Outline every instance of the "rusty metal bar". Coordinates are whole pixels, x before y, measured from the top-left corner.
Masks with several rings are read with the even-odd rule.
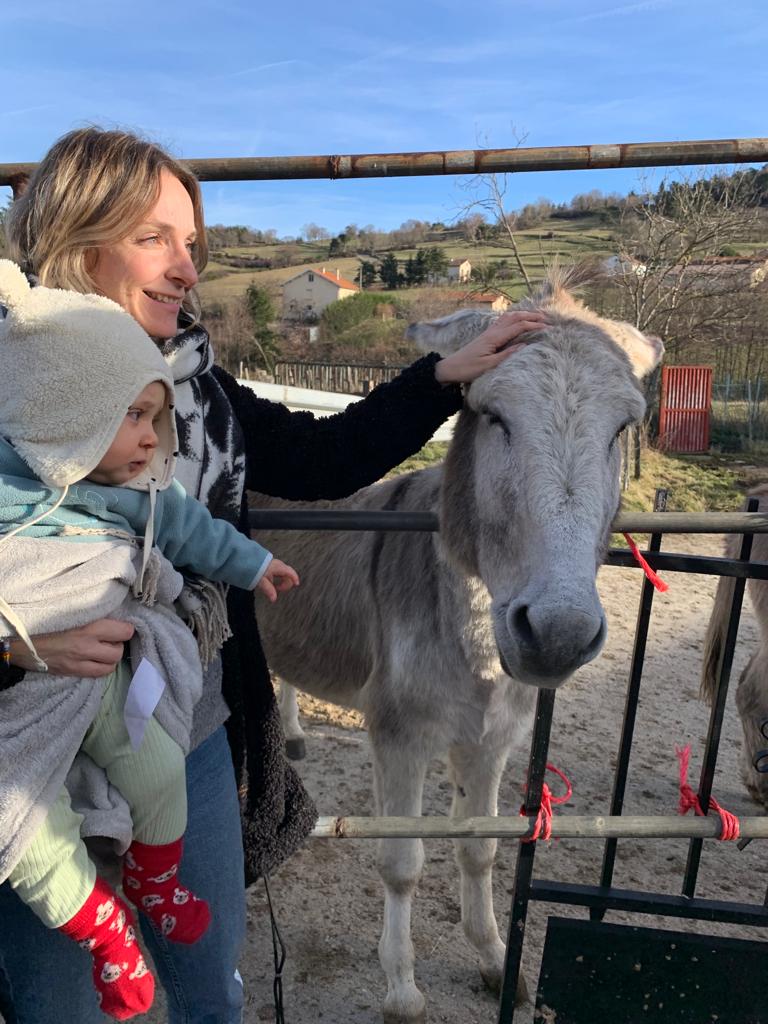
[[[423,511],[406,512],[369,510],[305,509],[252,509],[248,512],[251,529],[361,530],[437,531],[439,527],[438,516],[434,513]],[[668,533],[768,533],[768,514],[761,512],[647,513],[630,511],[620,513],[612,525],[612,533],[628,532],[641,534],[661,532]]]
[[[464,175],[529,171],[748,163],[768,162],[768,138],[755,138],[607,144],[598,145],[369,154],[190,159],[182,161],[203,181],[371,178],[432,175]],[[29,175],[34,169],[35,163],[0,163],[0,185],[10,185],[20,176]]]

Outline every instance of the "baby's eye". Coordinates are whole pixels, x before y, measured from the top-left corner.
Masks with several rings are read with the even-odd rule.
[[[140,410],[129,410],[127,414],[127,418],[129,418],[132,422],[136,423],[139,421],[141,414]]]

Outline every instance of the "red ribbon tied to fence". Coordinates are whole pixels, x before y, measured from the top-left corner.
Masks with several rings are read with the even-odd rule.
[[[564,803],[572,796],[572,786],[565,774],[551,763],[546,763],[546,769],[557,774],[566,786],[566,792],[563,796],[557,797],[553,796],[547,784],[543,783],[540,807],[537,816],[532,836],[521,838],[521,842],[534,842],[540,838],[546,840],[551,839],[552,823],[552,805]],[[524,806],[520,811],[520,816],[525,817],[527,816]]]
[[[645,559],[631,535],[627,533],[622,533],[625,539],[633,556],[642,568],[649,582],[660,592],[664,592],[668,590],[669,584],[662,580]]]
[[[698,797],[687,782],[687,777],[690,754],[690,744],[683,748],[676,747],[675,749],[680,768],[680,791],[679,814],[684,815],[692,808],[697,816],[705,816]],[[719,814],[721,819],[721,832],[718,838],[725,841],[734,841],[739,839],[740,831],[739,821],[737,817],[720,806],[714,798],[710,797],[709,804],[710,808]]]

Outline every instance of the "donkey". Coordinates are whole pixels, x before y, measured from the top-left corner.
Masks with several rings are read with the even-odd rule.
[[[584,280],[582,270],[552,271],[538,292],[519,306],[544,309],[552,323],[529,345],[469,386],[445,463],[372,485],[333,507],[379,510],[431,510],[439,515],[439,534],[362,532],[338,534],[285,533],[265,539],[301,571],[303,584],[283,609],[262,609],[259,620],[268,660],[281,679],[324,700],[362,710],[373,750],[375,804],[380,815],[420,816],[425,772],[431,758],[446,751],[454,790],[453,816],[496,815],[499,781],[510,751],[529,733],[538,687],[558,687],[579,667],[596,657],[605,639],[606,623],[595,585],[619,503],[619,433],[644,413],[639,379],[657,364],[664,346],[629,326],[597,317],[567,291]],[[414,980],[414,954],[410,936],[410,903],[423,866],[423,844],[417,839],[380,840],[378,865],[385,889],[384,925],[378,952],[388,982],[383,1015],[388,1024],[424,1021],[425,1001]],[[462,839],[455,842],[464,933],[478,954],[483,980],[497,990],[502,977],[505,951],[493,912],[491,878],[496,842],[490,839]],[[441,320],[411,326],[406,334],[426,351],[453,352],[487,327],[494,314],[462,310]],[[258,507],[280,507],[280,501],[258,497]]]
[[[768,811],[768,773],[759,772],[754,764],[757,757],[768,748],[768,736],[761,731],[764,723],[768,723],[768,582],[751,579],[747,583],[747,590],[753,605],[759,630],[759,645],[740,676],[736,692],[736,705],[741,721],[743,733],[740,760],[740,772],[745,786],[751,797]],[[721,577],[718,583],[713,608],[705,638],[700,697],[711,705],[716,695],[718,665],[724,643],[735,582],[733,578]],[[755,561],[768,561],[768,534],[754,534],[751,559]],[[747,496],[758,498],[758,511],[765,513],[768,509],[768,484],[763,484],[751,490]],[[725,556],[731,558],[738,558],[741,541],[740,535],[730,535],[725,542]]]

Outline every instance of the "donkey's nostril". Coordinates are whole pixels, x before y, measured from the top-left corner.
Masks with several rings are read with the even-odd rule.
[[[522,605],[514,611],[512,618],[512,625],[520,640],[528,645],[534,643],[534,634],[529,620],[528,613],[529,609],[527,605]]]

